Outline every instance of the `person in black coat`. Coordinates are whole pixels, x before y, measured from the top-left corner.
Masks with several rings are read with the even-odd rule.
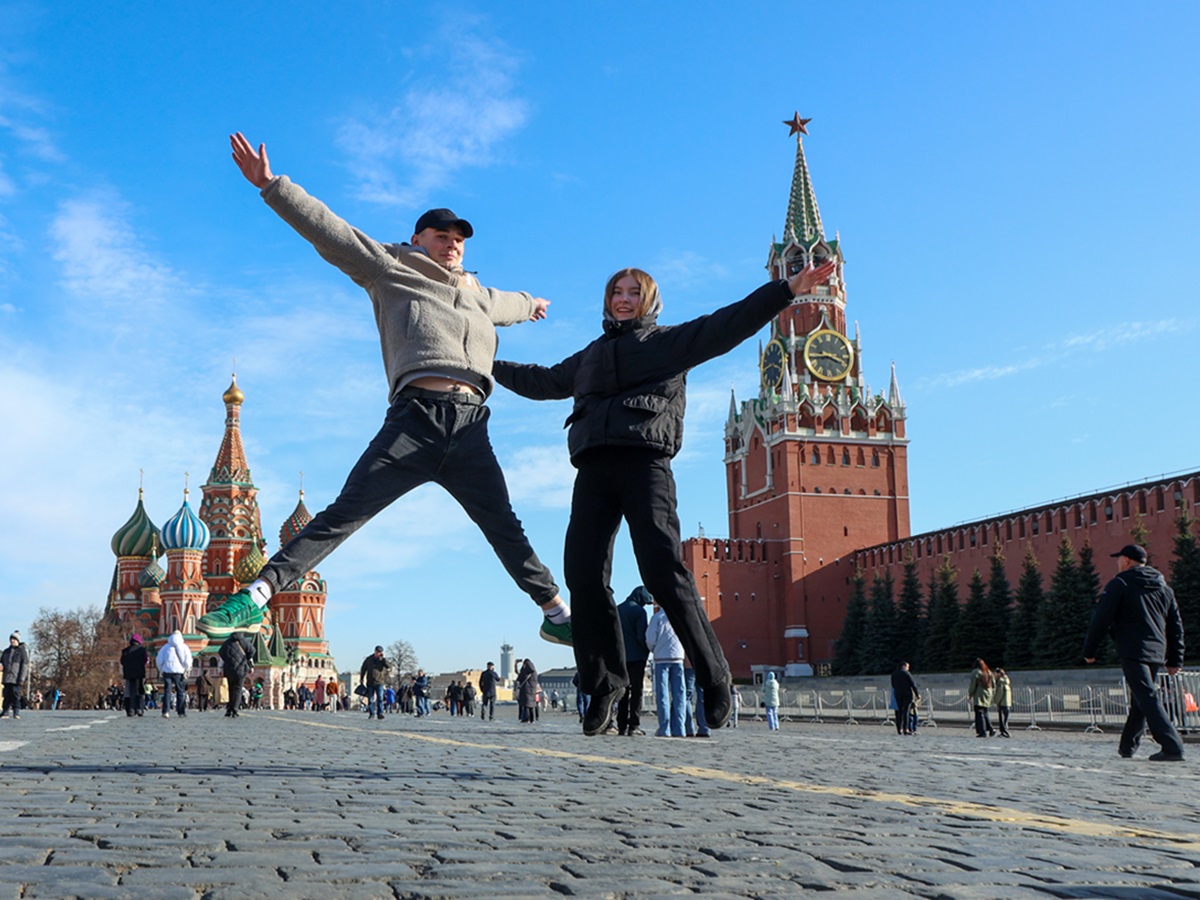
[[[915,733],[912,718],[914,703],[919,700],[919,693],[911,672],[909,662],[902,660],[892,674],[891,682],[896,708],[895,714],[897,734],[907,735]]]
[[[1155,761],[1178,761],[1183,759],[1183,744],[1179,734],[1167,715],[1157,688],[1157,677],[1164,664],[1168,674],[1174,675],[1182,668],[1185,648],[1182,620],[1175,596],[1160,572],[1146,565],[1148,557],[1144,548],[1131,544],[1111,555],[1118,558],[1119,573],[1105,587],[1094,609],[1083,649],[1086,663],[1093,663],[1105,634],[1113,636],[1130,696],[1129,711],[1119,742],[1119,756],[1129,758],[1136,752],[1147,726],[1162,749],[1149,757]]]
[[[220,647],[219,654],[223,663],[228,690],[228,696],[225,717],[237,717],[245,680],[253,670],[256,659],[256,652],[252,642],[248,638],[246,632],[233,632]]]
[[[486,669],[480,674],[479,685],[481,701],[480,708],[480,718],[482,722],[486,714],[488,720],[494,720],[494,715],[497,686],[501,680],[499,674],[495,669],[494,662],[488,661]]]
[[[629,683],[621,627],[609,581],[614,540],[623,518],[627,522],[643,582],[664,610],[695,669],[698,685],[704,693],[706,722],[716,730],[726,723],[732,708],[731,676],[726,659],[701,605],[695,584],[682,559],[675,484],[670,462],[682,445],[686,371],[734,348],[787,307],[795,294],[808,293],[834,273],[833,262],[799,272],[789,280],[768,283],[741,301],[677,326],[657,325],[661,304],[657,285],[646,272],[628,267],[611,276],[604,291],[602,336],[551,368],[496,360],[492,375],[498,383],[528,399],[575,399],[567,421],[569,454],[577,472],[566,539],[564,574],[571,596],[575,654],[581,689],[591,697],[582,725],[585,735],[603,734]]]
[[[143,645],[141,635],[134,633],[121,653],[120,660],[125,686],[123,702],[126,717],[142,716],[144,711],[145,695],[144,689],[148,657],[147,651]]]

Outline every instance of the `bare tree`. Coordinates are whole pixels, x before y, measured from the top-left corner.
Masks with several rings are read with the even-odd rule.
[[[67,611],[41,608],[31,628],[32,662],[37,686],[44,691],[56,687],[62,692],[65,705],[75,708],[91,708],[112,683],[120,678],[119,657],[124,641],[124,632],[120,625],[105,617],[99,608],[92,606]]]
[[[391,667],[394,678],[398,679],[407,674],[415,673],[420,665],[415,651],[409,642],[402,640],[397,640],[387,647],[385,655]]]

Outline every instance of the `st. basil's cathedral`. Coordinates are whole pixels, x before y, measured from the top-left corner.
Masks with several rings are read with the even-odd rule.
[[[207,482],[201,487],[202,498],[198,512],[191,507],[186,486],[182,507],[158,529],[146,512],[142,488],[133,515],[112,537],[111,546],[117,558],[105,613],[130,631],[139,633],[153,656],[174,630],[179,629],[195,657],[193,677],[202,667],[216,678],[220,676],[219,646],[196,628],[198,618],[221,605],[229,595],[255,580],[266,561],[259,507],[240,432],[240,411],[245,398],[235,378],[222,397],[226,412],[224,436]],[[284,690],[306,684],[312,686],[319,675],[327,681],[337,676],[323,629],[328,587],[317,571],[310,571],[296,584],[270,598],[263,628],[255,638],[258,663],[247,684],[263,679],[265,697],[274,708],[281,708]],[[311,520],[301,492],[297,506],[280,528],[280,546],[285,544]],[[158,561],[165,554],[165,570]]]

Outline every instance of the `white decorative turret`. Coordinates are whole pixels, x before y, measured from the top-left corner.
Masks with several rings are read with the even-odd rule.
[[[888,403],[894,411],[903,407],[903,403],[900,392],[897,379],[895,362],[893,361],[891,365],[891,378],[888,396]]]

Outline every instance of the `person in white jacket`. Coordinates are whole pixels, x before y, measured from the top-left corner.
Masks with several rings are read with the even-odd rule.
[[[164,718],[168,717],[172,702],[172,690],[176,697],[176,712],[179,717],[186,716],[186,682],[192,666],[192,652],[184,641],[181,633],[177,628],[156,655],[156,663],[164,682],[164,692],[162,714]]]
[[[684,652],[681,643],[663,609],[656,603],[646,631],[646,643],[654,659],[654,690],[658,721],[656,736],[684,737],[684,725],[685,699],[683,666]]]

